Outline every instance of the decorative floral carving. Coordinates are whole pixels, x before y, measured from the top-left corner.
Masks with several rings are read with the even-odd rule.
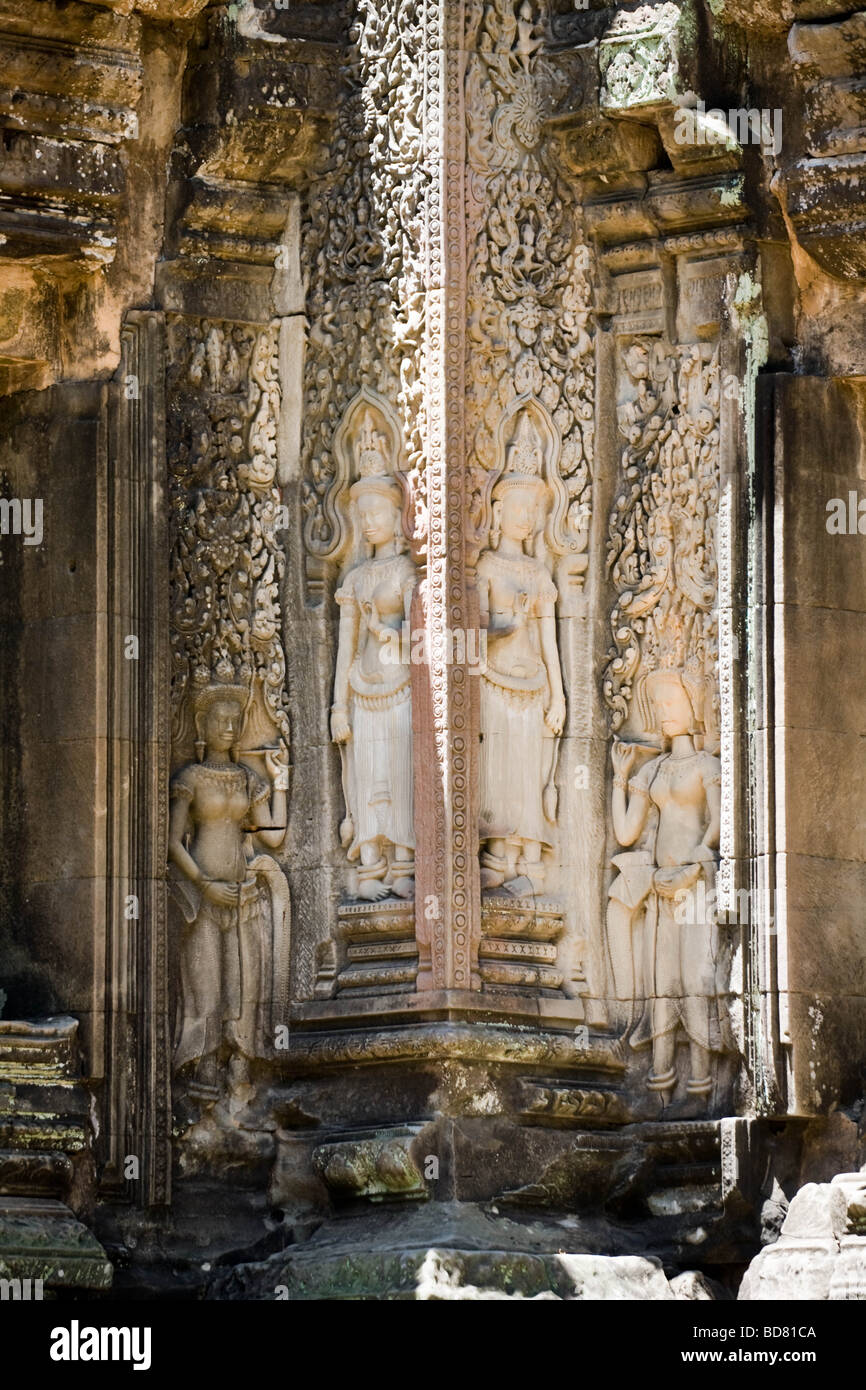
[[[718,651],[716,533],[719,490],[719,348],[704,344],[672,348],[653,339],[637,339],[622,355],[628,394],[618,409],[619,429],[625,441],[622,468],[624,488],[617,498],[609,522],[607,567],[618,597],[610,619],[615,643],[604,678],[604,695],[614,732],[620,730],[628,718],[636,674],[664,667],[691,670],[697,677],[709,679],[713,688],[708,715],[708,742],[717,747],[718,715],[717,673]]]
[[[600,44],[599,61],[602,78],[601,107],[623,109],[671,99],[674,93],[677,73],[675,34],[681,19],[680,7],[672,2],[658,5],[644,5],[633,11],[620,11]]]
[[[522,1115],[534,1123],[543,1123],[555,1125],[566,1125],[573,1122],[621,1123],[625,1117],[621,1099],[615,1091],[572,1087],[548,1086],[524,1082],[518,1088],[519,1102]]]
[[[413,0],[356,0],[350,38],[352,96],[340,107],[329,166],[310,189],[302,238],[311,328],[307,352],[303,473],[306,517],[304,536],[308,553],[320,561],[331,560],[344,542],[342,524],[332,502],[340,484],[333,435],[359,385],[371,389],[396,405],[405,442],[410,491],[415,503],[414,533],[421,544],[425,535],[424,484],[426,421],[423,400],[427,199],[431,183],[422,134],[424,7]]]
[[[274,534],[280,498],[276,482],[276,442],[280,400],[277,366],[277,326],[259,330],[245,325],[176,318],[171,324],[172,364],[170,375],[170,445],[172,545],[171,610],[173,740],[179,759],[192,751],[192,693],[215,677],[253,687],[262,726],[254,731],[266,742],[289,741],[284,653],[280,628],[280,586],[286,561]]]
[[[250,1099],[250,1062],[269,1055],[273,1030],[284,1020],[288,981],[290,908],[288,883],[273,856],[248,849],[247,834],[265,848],[280,849],[286,835],[287,749],[265,752],[266,780],[235,755],[242,736],[249,689],[217,682],[199,691],[194,705],[198,761],[181,768],[173,779],[169,852],[174,874],[173,885],[186,922],[179,945],[181,993],[174,1059],[175,1073],[187,1073],[189,1095],[208,1104],[221,1099],[221,1060],[229,1055],[228,1084],[234,1101]]]
[[[540,51],[544,16],[531,0],[479,2],[470,7],[467,38],[466,111],[468,157],[467,210],[470,254],[468,280],[467,436],[470,442],[469,540],[480,550],[490,525],[490,497],[496,474],[505,464],[496,443],[499,421],[516,396],[530,392],[544,404],[559,439],[558,468],[567,493],[567,505],[558,523],[557,549],[565,559],[566,573],[581,583],[586,561],[593,452],[593,382],[587,247],[580,242],[580,226],[574,206],[541,142],[542,124],[556,87],[556,72]]]
[[[620,1043],[607,1038],[586,1037],[525,1026],[518,1029],[489,1023],[481,1033],[473,1024],[421,1024],[412,1029],[400,1028],[328,1033],[321,1036],[301,1032],[291,1036],[287,1059],[304,1065],[327,1066],[400,1060],[425,1062],[454,1061],[523,1063],[527,1065],[581,1070],[588,1068],[618,1076],[624,1069]]]

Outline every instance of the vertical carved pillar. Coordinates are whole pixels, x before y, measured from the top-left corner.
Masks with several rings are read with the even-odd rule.
[[[427,469],[430,528],[427,561],[426,602],[431,655],[430,679],[436,775],[432,891],[439,900],[439,914],[431,921],[431,983],[434,988],[466,990],[475,986],[480,925],[474,842],[478,803],[476,758],[478,709],[464,639],[462,653],[455,635],[477,627],[467,582],[465,543],[466,478],[465,473],[465,263],[464,4],[427,0],[427,138],[435,160],[429,224],[430,269],[428,386],[432,434]]]
[[[716,909],[722,787],[719,747],[717,530],[719,502],[719,349],[713,343],[671,347],[661,339],[633,338],[622,348],[620,430],[625,439],[622,490],[612,516],[608,565],[619,596],[611,621],[616,649],[604,685],[618,739],[613,748],[612,828],[621,848],[614,858],[617,875],[609,890],[608,935],[616,998],[626,1004],[626,1032],[631,1048],[653,1047],[648,1087],[668,1099],[677,1087],[677,1042],[684,1037],[692,1052],[687,1095],[709,1098],[716,1083],[715,1058],[733,1051],[727,998],[729,955]]]
[[[587,83],[585,104],[560,122],[562,160],[577,178],[598,254],[600,311],[611,334],[605,382],[616,398],[618,439],[608,433],[599,467],[601,495],[610,497],[607,577],[613,642],[601,682],[612,734],[606,932],[611,1010],[636,1074],[635,1106],[677,1103],[685,1115],[728,1106],[736,1046],[731,1025],[731,994],[743,985],[730,969],[742,941],[737,918],[728,922],[745,822],[741,772],[736,755],[742,682],[733,635],[739,612],[746,472],[743,458],[751,396],[748,343],[757,309],[740,149],[735,142],[715,147],[682,118],[699,78],[694,43],[695,15],[691,7],[659,4],[617,13],[598,44],[597,104]]]
[[[289,731],[280,596],[285,560],[278,538],[277,438],[280,402],[277,328],[176,316],[170,317],[169,442],[172,525],[171,616],[172,771],[169,852],[177,934],[176,997],[178,1020],[172,1061],[187,1139],[208,1148],[216,1131],[239,1123],[252,1130],[256,1068],[273,1054],[275,1034],[287,1016],[290,912],[288,884],[276,858],[265,851],[282,849],[287,827]]]
[[[291,523],[299,533],[298,488],[304,343],[298,188],[315,164],[333,101],[332,51],[325,40],[304,42],[248,28],[232,11],[218,8],[201,20],[206,43],[192,49],[184,96],[183,133],[174,152],[166,253],[157,271],[157,292],[165,311],[167,342],[167,464],[170,516],[171,777],[168,823],[173,1033],[171,1061],[177,1151],[184,1178],[208,1171],[231,1151],[242,1165],[266,1161],[275,1146],[265,1098],[287,1033],[292,970],[314,984],[316,932],[310,929],[291,960],[291,893],[286,872],[304,835],[287,844],[291,745],[287,643],[298,627],[300,547],[287,544]],[[290,569],[293,600],[291,619],[284,604]]]
[[[110,464],[108,485],[109,619],[109,691],[107,789],[107,920],[106,971],[108,1080],[106,1184],[123,1184],[127,1155],[138,1159],[137,1181],[129,1187],[139,1205],[153,1207],[167,1204],[170,1194],[170,1096],[169,975],[165,877],[169,740],[168,586],[165,559],[167,547],[165,484],[164,321],[160,313],[136,312],[128,314],[121,334],[122,358],[110,397]]]
[[[360,795],[351,770],[361,755],[342,710],[347,642],[360,663],[374,629],[360,610],[357,630],[342,617],[346,578],[360,559],[355,502],[359,468],[350,440],[357,403],[368,401],[391,443],[389,471],[404,490],[403,532],[420,579],[408,613],[414,739],[416,976],[411,980],[410,943],[397,940],[400,903],[382,900],[375,919],[351,898],[379,893],[367,881],[380,861],[351,837],[335,957],[322,949],[316,997],[374,989],[416,991],[437,1008],[454,992],[493,992],[514,1011],[536,1012],[539,995],[567,1018],[584,1016],[570,996],[585,992],[585,915],[572,879],[569,838],[579,820],[578,769],[585,765],[588,620],[584,600],[590,516],[594,388],[586,248],[573,195],[554,164],[544,125],[560,87],[555,68],[544,52],[549,19],[542,5],[424,3],[377,6],[358,0],[350,27],[347,69],[352,81],[338,109],[330,154],[308,190],[301,249],[309,285],[303,460],[307,595],[334,622],[333,593],[342,607],[330,735],[340,744],[346,806]],[[504,701],[516,716],[526,684],[529,743],[508,747],[482,726],[483,646],[502,626],[477,569],[482,552],[492,557],[491,528],[515,461],[538,470],[536,519],[508,578],[531,572],[524,617],[536,668]],[[499,810],[511,819],[500,854],[495,814],[482,806],[479,783],[494,760],[504,769],[526,765],[527,799],[515,783]],[[482,910],[479,840],[488,860],[484,887],[506,897]],[[375,960],[377,932],[398,961],[391,972]],[[383,869],[379,882],[392,898],[394,874]],[[370,933],[361,969],[361,917]],[[500,800],[487,775],[488,800]]]
[[[480,797],[478,809],[482,893],[481,977],[486,991],[533,995],[582,993],[585,937],[570,865],[581,796],[575,769],[585,763],[578,745],[587,725],[580,656],[585,647],[585,584],[590,521],[594,381],[587,278],[588,257],[575,198],[561,178],[546,125],[562,83],[546,47],[550,18],[544,5],[475,4],[467,8],[465,91],[465,225],[467,230],[465,443],[468,576],[479,605],[487,658],[472,686],[480,699]],[[528,532],[520,536],[526,507]]]

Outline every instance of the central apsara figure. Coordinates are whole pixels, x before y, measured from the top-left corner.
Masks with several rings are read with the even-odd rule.
[[[509,448],[504,473],[493,490],[493,518],[489,548],[481,555],[477,568],[482,627],[487,633],[487,661],[481,676],[481,879],[484,890],[539,893],[545,879],[544,850],[552,848],[555,816],[556,739],[561,735],[565,717],[565,702],[557,640],[555,612],[558,591],[542,560],[525,549],[542,531],[550,493],[542,475],[542,445],[527,414],[522,415]]]
[[[417,572],[406,550],[401,520],[402,497],[399,485],[387,468],[386,443],[369,412],[361,427],[358,451],[359,477],[349,491],[357,525],[369,556],[349,570],[335,596],[340,609],[340,628],[331,722],[331,739],[341,747],[346,815],[340,834],[350,862],[357,867],[357,896],[372,902],[389,896],[414,897],[415,852],[411,689],[409,665],[400,659],[402,624],[408,621]]]

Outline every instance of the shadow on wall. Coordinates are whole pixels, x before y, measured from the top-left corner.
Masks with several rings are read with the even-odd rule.
[[[57,1002],[45,975],[28,957],[25,936],[27,932],[27,907],[22,895],[20,876],[24,852],[24,825],[26,810],[22,773],[21,706],[21,652],[24,628],[21,608],[23,552],[19,536],[5,535],[0,536],[0,713],[0,1018],[31,1019],[57,1013]],[[11,499],[14,494],[13,481],[5,470],[0,473],[0,499]],[[9,445],[8,437],[0,443]]]

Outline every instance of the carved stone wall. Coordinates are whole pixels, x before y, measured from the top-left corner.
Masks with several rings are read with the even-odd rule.
[[[284,560],[278,540],[277,440],[280,406],[277,325],[259,328],[244,324],[173,318],[168,323],[170,362],[169,396],[172,541],[172,704],[175,757],[191,754],[190,703],[195,687],[219,678],[229,683],[250,685],[253,704],[247,715],[252,740],[289,739],[280,599]]]
[[[543,124],[563,80],[543,53],[546,12],[537,6],[518,13],[508,6],[477,4],[469,8],[466,70],[468,309],[467,368],[468,389],[467,436],[471,443],[470,543],[485,544],[489,530],[491,486],[505,466],[503,427],[518,398],[538,400],[546,412],[555,435],[555,470],[564,485],[556,500],[549,538],[565,615],[571,616],[571,590],[582,588],[591,506],[594,383],[588,282],[589,252],[582,235],[580,211],[552,160]]]
[[[409,532],[421,547],[427,541],[424,492],[429,439],[424,399],[426,336],[425,271],[430,263],[429,225],[435,196],[423,98],[423,57],[427,43],[425,6],[398,0],[384,6],[359,1],[353,13],[341,101],[325,168],[308,188],[301,240],[310,329],[306,358],[303,462],[305,527],[308,573],[315,594],[323,563],[339,557],[347,539],[339,492],[345,481],[334,437],[350,401],[361,388],[371,390],[394,407],[400,423],[401,470],[407,474],[412,502]]]
[[[635,338],[622,352],[619,430],[623,437],[622,488],[611,515],[607,563],[617,600],[611,616],[613,654],[603,680],[616,741],[613,746],[613,830],[620,847],[613,860],[618,874],[609,891],[608,942],[615,994],[634,1050],[653,1044],[650,1088],[669,1098],[676,1086],[676,1043],[686,1038],[693,1053],[688,1093],[708,1097],[718,1081],[719,1059],[734,1051],[728,999],[731,945],[719,919],[717,887],[722,791],[720,732],[717,538],[719,519],[720,381],[718,345],[698,344],[675,348],[657,339]]]
[[[249,1065],[272,1055],[275,1031],[287,1018],[291,920],[289,888],[278,862],[258,849],[281,848],[285,839],[290,741],[281,606],[285,558],[278,537],[277,441],[279,416],[278,325],[257,326],[174,317],[169,320],[168,441],[172,543],[170,608],[172,735],[172,805],[169,844],[179,937],[174,956],[174,1068],[179,1086],[203,1105],[200,1118],[194,1104],[188,1118],[189,1133],[212,1143],[211,1123],[232,1123],[236,1106],[252,1087]],[[220,1110],[228,1052],[228,1113]],[[227,739],[219,723],[236,720]]]
[[[864,573],[863,13],[840,0],[667,0],[610,6],[598,0],[308,0],[292,5],[0,0],[2,167],[0,174],[0,618],[4,649],[0,815],[0,1260],[20,1220],[52,1257],[80,1244],[75,1279],[103,1288],[111,1271],[76,1219],[94,1219],[131,1284],[153,1291],[181,1269],[189,1296],[369,1296],[463,1287],[464,1274],[503,1284],[519,1256],[523,1292],[575,1297],[588,1259],[595,1288],[673,1290],[645,1256],[682,1271],[714,1267],[733,1288],[777,1205],[805,1182],[859,1166],[864,1016],[861,631]],[[859,1289],[854,1234],[838,1228],[838,1286]],[[785,1266],[785,1243],[751,1283]]]

